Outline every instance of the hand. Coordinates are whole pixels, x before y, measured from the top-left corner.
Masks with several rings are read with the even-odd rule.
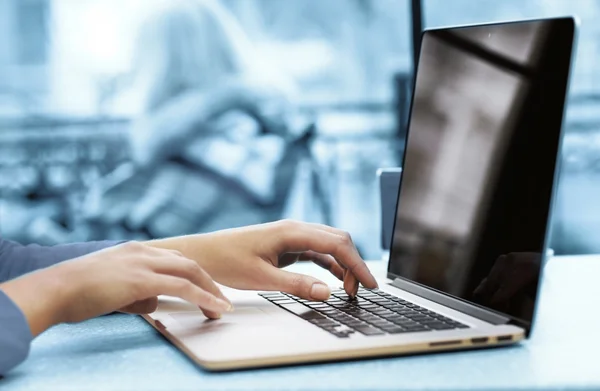
[[[306,223],[285,220],[276,222],[220,231],[208,234],[159,240],[147,243],[152,246],[180,250],[186,257],[196,260],[210,275],[217,282],[236,289],[275,291],[282,291],[310,300],[326,300],[330,294],[329,288],[321,281],[312,277],[281,270],[299,260],[310,260],[328,270],[344,283],[345,290],[351,296],[356,295],[359,282],[367,288],[373,289],[378,286],[376,281],[361,258],[348,233],[325,225]]]
[[[478,301],[488,304],[506,312],[510,311],[512,301],[520,295],[534,295],[537,288],[538,275],[540,271],[540,266],[542,259],[540,253],[528,252],[522,252],[520,253],[511,253],[499,256],[496,260],[488,276],[482,280],[478,287],[474,290],[473,295]]]
[[[55,324],[66,322],[77,322],[119,310],[132,313],[151,313],[157,308],[157,295],[166,295],[175,296],[198,305],[208,318],[218,318],[220,313],[231,310],[231,303],[227,300],[207,273],[195,262],[184,257],[176,251],[158,249],[134,242],[117,246],[53,266],[5,283],[0,288],[22,309],[35,336]]]

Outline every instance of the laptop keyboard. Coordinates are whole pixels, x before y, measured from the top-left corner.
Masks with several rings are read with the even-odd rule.
[[[277,292],[259,293],[261,297],[323,329],[340,338],[347,338],[357,332],[366,336],[407,333],[468,328],[468,326],[430,310],[424,308],[405,300],[379,290],[367,290],[360,287],[356,299],[351,299],[342,289],[333,291],[329,300],[322,302],[309,301],[286,293]]]

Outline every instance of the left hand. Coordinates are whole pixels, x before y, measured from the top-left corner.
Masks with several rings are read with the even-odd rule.
[[[219,231],[207,234],[153,241],[148,245],[179,250],[186,257],[196,260],[205,271],[218,283],[236,289],[274,291],[282,291],[309,300],[319,301],[328,299],[330,295],[329,287],[323,282],[310,276],[289,272],[281,269],[300,260],[310,260],[329,271],[344,283],[344,288],[351,297],[356,295],[359,282],[366,288],[373,289],[378,287],[377,282],[360,256],[349,234],[341,230],[324,225],[285,220],[277,222]]]

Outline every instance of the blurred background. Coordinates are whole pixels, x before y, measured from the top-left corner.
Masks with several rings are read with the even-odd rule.
[[[364,258],[381,257],[381,221],[376,170],[381,167],[398,167],[403,148],[417,33],[421,28],[558,15],[577,15],[581,21],[577,58],[571,88],[552,246],[557,254],[600,253],[600,66],[600,2],[589,0],[145,0],[0,0],[0,236],[26,243],[53,244],[94,239],[141,239],[200,232],[288,218],[331,224],[351,232]]]

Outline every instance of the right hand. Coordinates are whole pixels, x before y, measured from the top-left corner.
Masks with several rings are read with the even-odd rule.
[[[194,261],[184,257],[176,251],[153,248],[136,242],[131,242],[103,250],[38,271],[0,285],[1,289],[21,308],[29,322],[32,332],[35,336],[55,324],[78,322],[115,311],[134,313],[151,313],[157,308],[157,296],[166,295],[178,297],[195,304],[210,318],[218,318],[222,312],[231,311],[231,305],[208,274]]]

